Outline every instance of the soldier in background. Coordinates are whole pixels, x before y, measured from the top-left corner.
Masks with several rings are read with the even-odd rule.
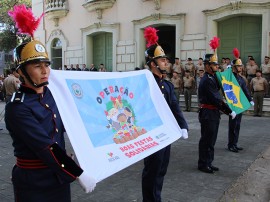
[[[11,70],[7,70],[8,76],[4,79],[2,89],[3,87],[3,91],[5,98],[6,102],[8,102],[11,98],[14,92],[17,92],[20,86],[21,82],[19,79],[19,75],[16,71],[16,68],[12,68]]]
[[[183,78],[183,67],[178,57],[175,58],[175,63],[173,65],[173,71],[176,72],[181,79]]]
[[[265,78],[262,77],[262,73],[261,70],[257,70],[256,73],[256,77],[251,80],[250,85],[251,91],[253,92],[254,108],[254,116],[256,116],[261,117],[262,115],[263,104],[264,98],[265,95],[268,90],[268,84]]]
[[[189,70],[186,70],[185,72],[185,76],[183,78],[183,84],[184,90],[183,88],[185,101],[186,111],[189,112],[191,111],[191,103],[192,93],[195,86],[195,80],[193,76],[192,77]]]
[[[199,58],[198,62],[196,66],[196,76],[195,76],[196,78],[199,74],[199,72],[201,69],[204,73],[204,69],[203,58]]]
[[[184,72],[187,70],[189,70],[190,74],[190,76],[194,77],[196,74],[196,68],[191,58],[189,58],[188,57],[187,62],[184,67]]]
[[[171,82],[172,82],[174,86],[174,90],[176,97],[177,101],[179,102],[181,90],[182,88],[182,80],[178,74],[177,72],[173,72],[173,77],[171,78]]]
[[[269,56],[265,56],[264,63],[262,63],[260,69],[262,72],[263,79],[264,78],[266,79],[268,84],[270,83],[270,64],[269,60],[270,58]],[[268,88],[268,92],[266,92],[267,97],[269,97],[270,96],[270,92]]]
[[[250,81],[255,77],[256,77],[256,71],[260,69],[259,68],[255,62],[254,58],[250,58],[249,60],[249,64],[247,64],[245,69],[248,82],[250,85]]]

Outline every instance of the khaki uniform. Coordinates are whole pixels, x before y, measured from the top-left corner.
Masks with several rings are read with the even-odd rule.
[[[18,89],[20,84],[21,83],[19,79],[12,74],[11,74],[9,75],[8,76],[8,77],[4,79],[3,86],[3,90],[6,96],[7,101],[11,97],[14,92],[17,92]]]
[[[247,64],[246,69],[246,70],[247,77],[249,84],[252,78],[253,79],[256,75],[256,70],[259,70],[259,68],[256,64],[254,65]]]
[[[198,64],[197,63],[196,68],[197,74],[199,70],[203,70],[204,72],[204,66],[205,65],[201,64],[202,65]]]
[[[172,77],[171,79],[171,83],[172,82],[174,86],[174,90],[177,100],[178,102],[180,98],[180,93],[182,84],[182,80],[178,77],[176,78]]]
[[[257,116],[261,116],[262,114],[263,103],[264,95],[266,92],[268,88],[268,85],[266,79],[262,77],[259,78],[259,79],[256,77],[251,80],[250,84],[252,91],[254,91],[253,95],[254,105],[254,115]]]
[[[270,63],[267,64],[263,63],[265,64],[261,64],[261,66],[262,76],[266,79],[268,84],[269,84],[270,80]],[[268,95],[270,95],[270,89],[268,89],[268,92],[265,93]]]
[[[186,111],[190,111],[191,107],[191,100],[192,92],[195,82],[194,78],[191,75],[188,79],[185,75],[183,78],[184,93],[185,101]]]
[[[181,79],[183,76],[182,72],[183,70],[183,66],[180,62],[179,64],[174,64],[173,67],[174,72],[177,72],[178,76],[180,76]]]
[[[172,78],[172,64],[168,62],[166,68],[167,76],[167,80],[171,80],[169,79]]]
[[[227,63],[224,63],[220,65],[221,70],[222,72],[227,69]]]
[[[184,67],[184,71],[189,70],[190,72],[190,76],[194,77],[195,75],[194,76],[195,72],[195,66],[192,62],[191,64],[187,63],[186,63]]]

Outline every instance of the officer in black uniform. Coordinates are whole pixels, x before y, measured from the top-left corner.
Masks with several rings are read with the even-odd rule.
[[[41,42],[35,40],[20,45],[14,50],[15,56],[15,62],[17,66],[17,71],[23,81],[18,92],[14,93],[11,99],[7,104],[5,110],[5,120],[6,126],[13,140],[14,154],[16,161],[12,171],[12,180],[14,191],[15,201],[32,202],[71,202],[70,183],[77,179],[85,190],[87,192],[91,192],[95,185],[95,180],[93,179],[74,162],[72,158],[68,156],[65,150],[65,146],[64,135],[65,129],[54,99],[48,87],[48,79],[50,72],[50,61],[44,46]]]
[[[206,54],[204,59],[205,73],[200,82],[198,91],[199,97],[199,101],[201,104],[199,112],[199,121],[201,125],[201,137],[199,143],[199,152],[198,169],[203,172],[209,173],[213,173],[220,169],[212,165],[214,158],[214,147],[216,142],[220,120],[220,110],[226,114],[229,115],[229,114],[234,118],[236,114],[230,109],[226,103],[224,103],[223,99],[219,92],[220,88],[215,73],[218,69],[218,60],[216,54]]]
[[[162,48],[157,44],[153,44],[145,52],[146,56],[146,60],[147,64],[152,72],[155,79],[160,88],[160,89],[180,127],[182,130],[182,136],[187,139],[188,133],[187,134],[188,126],[182,113],[179,106],[178,102],[174,93],[174,87],[172,83],[166,80],[166,72],[167,58]],[[169,162],[170,156],[170,150],[171,146],[169,145],[144,159],[144,167],[142,175],[142,188],[143,202],[161,202],[161,194],[163,183],[164,177],[166,173]]]
[[[239,114],[238,113],[234,119],[230,116],[229,119],[228,141],[228,150],[232,152],[236,152],[236,154],[239,150],[243,150],[243,148],[242,147],[238,147],[237,143],[238,143],[240,128],[242,113]],[[251,104],[252,105],[254,105],[254,102],[253,102],[248,89],[245,81],[241,75],[240,74],[242,71],[243,65],[241,59],[237,58],[236,59],[232,61],[233,65],[233,73],[239,85],[243,91],[245,95]]]

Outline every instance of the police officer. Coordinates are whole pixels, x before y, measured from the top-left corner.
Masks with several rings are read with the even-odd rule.
[[[85,190],[87,192],[91,192],[95,185],[95,181],[74,162],[72,158],[68,156],[65,150],[65,146],[64,135],[65,129],[54,99],[48,87],[48,80],[50,73],[50,61],[44,46],[41,42],[34,40],[20,45],[14,50],[15,56],[16,69],[23,81],[18,92],[14,93],[11,99],[7,104],[5,110],[5,120],[6,126],[13,140],[14,154],[16,158],[16,163],[12,171],[12,180],[14,191],[15,201],[40,202],[56,201],[67,202],[71,202],[70,183],[77,179]]]
[[[200,82],[198,91],[200,104],[201,104],[199,112],[199,121],[201,125],[201,137],[199,143],[199,152],[198,169],[203,172],[209,173],[213,173],[219,170],[219,168],[214,166],[212,163],[214,159],[214,147],[216,142],[220,120],[220,110],[224,112],[225,114],[230,115],[234,118],[236,114],[224,102],[219,92],[220,87],[219,86],[215,73],[218,69],[218,62],[216,54],[206,54],[204,61],[205,69],[205,73]]]
[[[174,87],[172,83],[166,80],[165,81],[166,75],[167,57],[164,52],[162,48],[157,44],[153,44],[145,51],[147,65],[152,72],[154,77],[172,112],[182,130],[182,135],[187,138],[187,134],[188,126],[179,107],[179,104],[174,93]],[[161,193],[165,174],[166,174],[170,156],[170,145],[169,145],[144,159],[144,167],[142,175],[142,188],[143,202],[161,202]]]
[[[243,148],[242,147],[238,147],[237,143],[238,143],[240,128],[242,113],[239,114],[238,113],[234,119],[230,116],[229,119],[228,141],[228,150],[232,152],[236,152],[236,154],[239,150],[243,150]],[[243,65],[241,59],[237,58],[236,59],[232,61],[233,67],[233,73],[239,85],[243,91],[245,95],[251,104],[254,105],[254,102],[253,102],[248,89],[245,81],[240,74],[242,71]]]

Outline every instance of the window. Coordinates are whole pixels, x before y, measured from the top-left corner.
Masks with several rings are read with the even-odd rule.
[[[52,61],[51,68],[54,69],[62,69],[62,43],[60,39],[56,38],[52,41],[51,49],[51,53]]]

